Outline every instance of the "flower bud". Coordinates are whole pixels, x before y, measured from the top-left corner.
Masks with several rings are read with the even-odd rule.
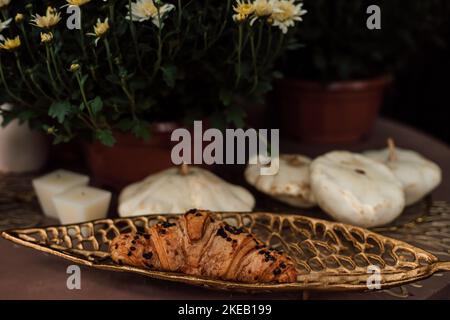
[[[15,20],[16,23],[20,23],[23,22],[24,18],[24,15],[20,13],[17,13],[14,20]]]
[[[48,43],[52,41],[53,39],[53,34],[52,32],[46,33],[42,33],[41,31],[40,35],[41,39],[41,43]]]
[[[76,64],[71,64],[70,69],[68,69],[72,72],[75,72],[79,70],[80,66],[81,65],[74,63]]]

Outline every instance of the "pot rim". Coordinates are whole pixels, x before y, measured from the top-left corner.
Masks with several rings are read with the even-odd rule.
[[[150,129],[150,139],[146,140],[135,137],[131,132],[123,132],[119,129],[116,128],[112,130],[114,136],[117,142],[116,145],[120,145],[130,147],[136,147],[155,146],[155,140],[159,140],[167,138],[167,144],[171,143],[170,142],[170,136],[171,132],[178,128],[182,128],[182,124],[178,122],[174,121],[163,121],[159,122],[154,122],[149,125]],[[80,142],[83,148],[85,149],[93,147],[93,148],[98,147],[102,148],[107,146],[103,146],[99,141],[87,141],[81,140]],[[158,145],[157,141],[156,145]]]
[[[392,83],[394,78],[392,74],[388,73],[381,76],[371,78],[363,79],[352,80],[334,81],[326,83],[318,81],[295,78],[289,77],[278,80],[279,84],[292,87],[310,90],[314,90],[321,91],[325,90],[336,91],[347,91],[364,90],[372,88],[381,87],[386,87]]]

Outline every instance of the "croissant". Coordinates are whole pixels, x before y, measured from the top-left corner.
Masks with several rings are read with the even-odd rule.
[[[295,282],[297,278],[297,272],[291,258],[284,253],[268,248],[251,234],[246,232],[241,228],[236,228],[223,221],[216,221],[209,211],[192,209],[172,223],[163,222],[148,228],[144,234],[139,232],[122,234],[113,239],[110,245],[111,257],[115,263],[157,270],[179,272],[191,275],[249,283],[267,283],[271,282],[282,283]]]

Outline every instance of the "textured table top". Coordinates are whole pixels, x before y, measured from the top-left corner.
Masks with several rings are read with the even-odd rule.
[[[67,268],[71,263],[62,259],[10,243],[0,238],[0,299],[183,299],[301,299],[306,296],[302,293],[264,294],[254,295],[205,290],[206,289],[156,280],[133,274],[104,271],[81,266],[81,290],[68,290],[66,284],[68,277]],[[394,137],[399,147],[416,150],[439,164],[444,171],[444,178],[442,183],[432,196],[433,200],[450,202],[450,179],[447,174],[450,170],[450,148],[430,137],[402,125],[382,119],[377,122],[375,130],[369,139],[363,142],[347,146],[340,145],[339,148],[355,151],[384,147],[386,138]],[[450,273],[434,276],[421,282],[383,292],[347,293],[307,293],[308,297],[314,299],[375,299],[406,298],[415,299],[450,298]],[[288,141],[280,141],[281,152],[292,152],[315,156],[335,148],[337,146],[310,146]],[[219,166],[213,170],[226,179],[236,183],[244,184],[242,176],[243,166]],[[286,210],[285,206],[256,193],[257,209],[264,210]],[[44,221],[44,223],[54,223],[54,221]]]

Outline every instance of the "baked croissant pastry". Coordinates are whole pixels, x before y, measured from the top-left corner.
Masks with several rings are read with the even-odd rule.
[[[148,228],[145,233],[132,233],[122,234],[113,239],[110,246],[111,257],[115,263],[158,270],[170,271],[218,279],[250,283],[267,283],[272,282],[281,283],[296,282],[297,272],[291,258],[284,253],[268,248],[251,234],[246,232],[241,228],[236,228],[222,221],[215,220],[210,212],[192,209],[172,223],[164,222]]]

